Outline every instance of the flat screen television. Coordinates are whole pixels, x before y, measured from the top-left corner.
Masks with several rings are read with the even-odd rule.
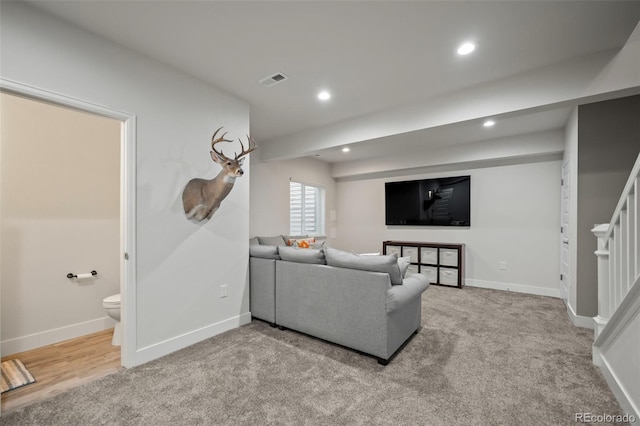
[[[470,226],[470,176],[452,177],[385,183],[385,219],[386,225],[440,226]]]

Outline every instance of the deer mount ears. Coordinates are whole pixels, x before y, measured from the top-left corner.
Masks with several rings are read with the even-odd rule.
[[[231,161],[232,162],[237,161],[238,165],[242,166],[245,159],[246,158],[242,157],[237,160],[231,159],[221,155],[214,151],[210,151],[210,154],[213,161],[219,164],[222,164],[226,162]]]
[[[227,159],[216,152],[214,151],[210,151],[210,154],[213,161],[219,164],[221,164],[228,160]]]

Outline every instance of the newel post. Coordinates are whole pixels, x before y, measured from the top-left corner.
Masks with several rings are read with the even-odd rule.
[[[597,257],[598,283],[598,314],[594,319],[595,324],[594,333],[594,342],[607,324],[611,314],[610,311],[609,294],[610,290],[609,273],[609,251],[607,247],[606,235],[609,228],[609,224],[602,224],[594,227],[591,231],[597,238],[597,250],[594,252]]]

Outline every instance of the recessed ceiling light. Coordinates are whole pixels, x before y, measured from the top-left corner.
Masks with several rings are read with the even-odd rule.
[[[325,101],[331,98],[331,94],[327,91],[322,91],[318,93],[318,99]]]
[[[483,124],[484,127],[493,127],[495,125],[495,121],[491,120],[486,120]]]
[[[476,49],[476,45],[474,43],[470,42],[465,42],[458,47],[457,51],[458,55],[467,55],[471,53]]]
[[[342,152],[346,152],[345,153],[350,151],[350,148],[348,147],[344,147],[342,150]]]

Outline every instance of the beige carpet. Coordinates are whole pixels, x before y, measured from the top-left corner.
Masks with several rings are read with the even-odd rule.
[[[432,286],[423,294],[423,328],[388,366],[382,367],[372,358],[290,331],[282,331],[258,321],[223,334],[142,366],[122,371],[48,400],[3,415],[0,422],[7,425],[95,425],[252,425],[275,424],[312,425],[459,425],[575,425],[575,413],[623,414],[601,375],[591,362],[592,331],[573,327],[559,299],[473,288],[457,289]]]

